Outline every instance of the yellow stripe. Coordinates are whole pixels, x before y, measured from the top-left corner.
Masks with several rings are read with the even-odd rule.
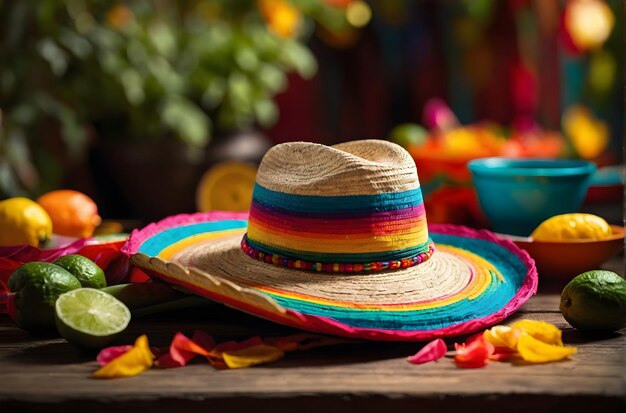
[[[161,251],[158,255],[161,258],[165,260],[169,259],[181,250],[200,242],[210,240],[227,237],[240,234],[242,237],[246,230],[241,228],[237,229],[227,230],[222,231],[203,233],[185,238],[169,246]]]
[[[303,251],[325,253],[363,253],[393,251],[409,248],[422,244],[428,241],[428,234],[426,230],[416,233],[386,236],[376,236],[371,238],[359,240],[351,239],[312,239],[308,237],[298,236],[285,236],[282,233],[279,237],[274,233],[268,232],[256,226],[249,225],[248,230],[248,236],[252,241],[256,241],[268,245],[274,245],[280,248]]]

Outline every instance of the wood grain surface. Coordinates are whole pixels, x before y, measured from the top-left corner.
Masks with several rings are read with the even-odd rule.
[[[563,329],[564,343],[578,347],[578,352],[568,361],[538,365],[517,365],[505,362],[493,362],[482,369],[458,369],[450,357],[419,366],[409,364],[405,359],[419,350],[419,343],[390,343],[356,342],[290,353],[275,363],[239,370],[218,370],[199,360],[184,368],[161,370],[154,368],[139,376],[114,380],[96,380],[89,376],[97,367],[94,354],[81,351],[57,337],[33,337],[19,329],[4,315],[0,317],[0,412],[64,412],[135,411],[236,412],[240,411],[305,412],[391,412],[395,411],[450,412],[612,412],[626,411],[624,401],[626,391],[624,350],[626,342],[625,330],[603,337],[586,337],[566,323],[558,310],[559,294],[564,284],[543,282],[539,293],[504,324],[525,318],[547,321]],[[177,331],[191,335],[194,329],[202,329],[221,341],[247,338],[257,335],[265,337],[291,334],[298,331],[258,319],[217,304],[173,312],[134,321],[117,343],[130,343],[140,334],[147,333],[151,345],[166,346]],[[621,260],[613,263],[619,272]]]

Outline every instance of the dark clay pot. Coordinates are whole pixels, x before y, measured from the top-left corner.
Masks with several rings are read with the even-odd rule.
[[[216,138],[203,150],[191,149],[181,142],[175,140],[149,141],[101,141],[91,156],[91,165],[98,192],[96,201],[100,207],[102,216],[115,219],[135,219],[145,223],[156,221],[171,215],[195,212],[195,191],[202,174],[215,163],[226,160],[239,160],[258,164],[271,143],[265,136],[257,132],[238,132]]]

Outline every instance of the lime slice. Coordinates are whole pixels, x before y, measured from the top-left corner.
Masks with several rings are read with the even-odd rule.
[[[60,295],[55,304],[56,323],[59,333],[68,341],[80,347],[100,349],[108,345],[118,335],[125,330],[131,318],[131,314],[128,308],[119,300],[106,292],[90,288],[79,288]]]

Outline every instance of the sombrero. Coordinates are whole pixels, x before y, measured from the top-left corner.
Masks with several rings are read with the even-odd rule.
[[[450,225],[427,225],[415,162],[403,148],[387,141],[361,140],[329,146],[304,142],[293,142],[276,145],[267,152],[259,166],[249,213],[212,212],[173,216],[133,232],[124,250],[132,255],[132,261],[154,277],[229,306],[280,323],[315,332],[376,340],[415,341],[466,334],[497,324],[516,310],[537,291],[537,273],[534,263],[527,253],[508,241],[499,239],[491,232]]]

